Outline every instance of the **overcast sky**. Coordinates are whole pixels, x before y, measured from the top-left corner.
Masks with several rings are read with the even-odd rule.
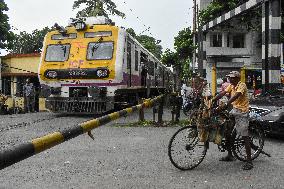
[[[118,9],[126,14],[126,19],[121,19],[118,17],[111,17],[116,23],[116,25],[128,28],[130,27],[134,29],[137,34],[150,27],[150,32],[143,33],[152,36],[163,41],[161,43],[164,51],[167,48],[173,49],[174,38],[178,33],[182,29],[192,25],[192,7],[193,5],[192,0],[180,0],[178,1],[168,0],[113,0],[118,7]],[[74,18],[76,14],[76,10],[72,12],[72,7],[74,0],[4,0],[10,10],[7,13],[9,17],[9,23],[20,31],[25,31],[30,32],[36,29],[41,29],[46,26],[52,27],[56,21],[61,25],[66,26],[70,17]]]

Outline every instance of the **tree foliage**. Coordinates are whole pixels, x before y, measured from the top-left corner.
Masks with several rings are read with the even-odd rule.
[[[8,52],[13,53],[19,54],[36,53],[40,53],[42,49],[43,43],[44,38],[47,33],[47,32],[51,31],[51,29],[47,27],[44,28],[40,30],[35,29],[32,33],[28,33],[25,31],[19,33],[21,34],[14,34],[14,40],[10,41],[9,43],[11,47],[10,51]]]
[[[193,34],[190,28],[186,28],[182,30],[177,34],[179,35],[174,38],[174,45],[175,49],[178,54],[179,58],[184,60],[189,59],[193,58],[192,57],[193,52],[196,47],[193,46]]]
[[[0,49],[4,49],[8,48],[8,49],[10,48],[7,42],[8,41],[13,39],[13,35],[11,31],[10,30],[11,28],[8,22],[9,18],[8,17],[4,12],[9,10],[6,3],[5,4],[4,0],[0,0]]]
[[[153,37],[151,37],[147,35],[137,35],[133,29],[131,28],[126,29],[126,31],[133,37],[145,48],[155,56],[159,59],[161,58],[162,52],[162,46],[160,44],[161,41],[159,40],[157,40]]]
[[[77,13],[76,17],[81,17],[100,16],[104,16],[108,18],[110,14],[111,15],[115,15],[119,16],[123,18],[125,17],[125,14],[124,13],[117,10],[117,7],[115,3],[111,0],[75,0],[73,4],[73,10],[81,7],[81,6],[85,7]]]
[[[166,65],[169,66],[173,66],[177,71],[180,75],[178,76],[185,77],[189,77],[190,73],[189,66],[192,61],[192,59],[193,53],[196,48],[193,44],[193,36],[192,32],[190,28],[186,28],[182,30],[178,33],[178,34],[174,39],[174,47],[175,51],[172,51],[168,49],[163,53],[161,61]]]
[[[217,17],[221,16],[224,13],[244,3],[249,0],[213,0],[207,7],[207,8],[200,11],[199,14],[199,21],[202,25],[212,20]]]

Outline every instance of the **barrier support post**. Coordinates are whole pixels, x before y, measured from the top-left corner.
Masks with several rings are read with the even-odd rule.
[[[160,125],[163,121],[162,119],[163,111],[164,101],[164,97],[163,96],[160,102],[159,101],[158,112],[158,122]]]
[[[145,122],[144,113],[144,108],[142,105],[142,107],[139,111],[139,121],[143,122],[144,120]],[[140,99],[138,100],[140,105],[141,104],[143,103],[143,99]]]
[[[177,101],[176,110],[175,108],[176,113],[175,111],[176,117],[175,121],[178,122],[179,122],[180,117],[180,113],[182,101],[182,99],[179,95],[176,100]]]

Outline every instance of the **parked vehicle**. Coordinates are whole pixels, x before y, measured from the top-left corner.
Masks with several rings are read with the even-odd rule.
[[[262,116],[260,121],[259,122],[266,131],[271,135],[279,135],[284,136],[284,107],[269,107],[269,111],[264,115]],[[267,108],[268,110],[268,107],[266,107]]]

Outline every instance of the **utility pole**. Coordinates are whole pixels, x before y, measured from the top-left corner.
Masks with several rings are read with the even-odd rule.
[[[2,69],[1,56],[0,59],[0,89],[2,92]]]
[[[193,46],[195,47],[196,45],[196,0],[193,0],[194,5],[193,8],[193,27],[192,31],[193,35]],[[192,66],[193,71],[195,70],[196,66],[196,50],[194,49],[193,53]]]

